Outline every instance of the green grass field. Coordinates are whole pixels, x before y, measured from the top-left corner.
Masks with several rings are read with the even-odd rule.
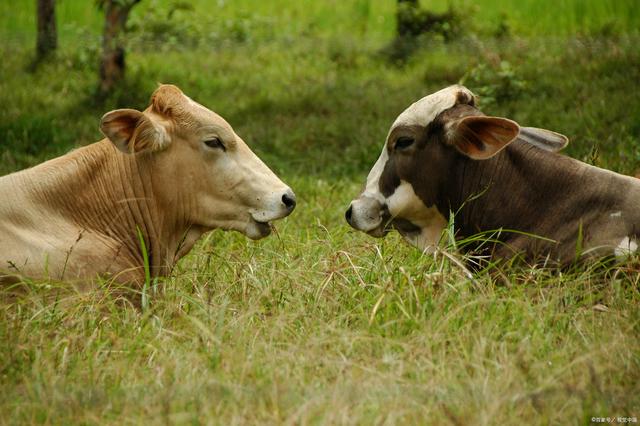
[[[506,116],[528,126],[545,127],[568,135],[567,155],[627,174],[640,174],[640,14],[635,1],[550,0],[453,2],[465,15],[466,34],[448,44],[436,36],[421,38],[419,49],[403,63],[391,62],[386,54],[394,32],[395,1],[197,1],[167,17],[175,2],[148,1],[133,10],[126,85],[101,105],[94,101],[102,16],[92,2],[59,1],[60,48],[55,57],[33,71],[34,1],[1,2],[0,8],[0,128],[0,175],[18,170],[99,139],[98,122],[103,113],[116,107],[144,108],[158,82],[177,84],[190,96],[224,116],[261,157],[295,189],[299,202],[295,214],[277,224],[277,234],[255,243],[236,233],[211,232],[178,266],[172,275],[146,290],[142,310],[120,304],[106,288],[90,293],[76,293],[60,282],[29,282],[19,298],[0,288],[0,424],[451,424],[455,425],[590,424],[592,417],[640,417],[640,257],[614,265],[580,265],[563,272],[515,265],[469,275],[452,246],[425,257],[393,234],[381,241],[350,230],[342,215],[377,157],[391,122],[411,102],[446,85],[462,82],[479,94],[485,113]],[[422,2],[444,11],[446,1]]]

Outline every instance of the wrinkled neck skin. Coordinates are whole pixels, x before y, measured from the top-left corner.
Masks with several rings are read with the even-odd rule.
[[[26,222],[38,224],[38,219],[49,222],[48,245],[67,252],[63,270],[52,264],[47,268],[52,279],[85,279],[100,275],[113,276],[116,281],[141,284],[144,280],[144,262],[139,233],[144,237],[152,277],[168,274],[179,259],[186,254],[201,235],[209,230],[191,222],[188,213],[193,201],[177,190],[178,185],[167,185],[175,172],[168,161],[164,169],[153,164],[162,161],[162,155],[130,155],[119,153],[107,139],[77,150],[63,157],[64,161],[52,160],[34,168],[14,175],[15,186],[25,188],[29,206],[47,206],[45,213],[53,213],[50,218],[36,217],[38,212],[31,212]],[[152,176],[152,170],[157,170],[164,176]],[[72,269],[71,264],[81,264],[80,269]]]
[[[495,257],[507,258],[522,254],[529,261],[543,260],[549,255],[551,260],[564,264],[571,262],[579,249],[590,251],[595,255],[610,254],[624,237],[638,235],[634,225],[638,223],[637,202],[640,198],[640,191],[637,180],[588,165],[562,155],[542,150],[520,141],[515,141],[492,159],[477,162],[452,151],[455,160],[450,163],[450,175],[439,186],[436,204],[443,217],[449,217],[449,211],[455,212],[455,231],[458,239],[482,233],[500,242],[487,247]],[[527,233],[545,238],[536,238],[522,233]],[[490,231],[502,230],[499,234]],[[478,248],[471,244],[470,249]]]

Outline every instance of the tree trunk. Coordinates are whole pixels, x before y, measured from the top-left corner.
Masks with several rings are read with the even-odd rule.
[[[57,46],[57,37],[55,13],[55,0],[37,0],[37,44],[36,49],[37,59],[39,60],[45,57],[55,50]]]
[[[103,49],[100,67],[100,82],[99,91],[102,96],[106,95],[124,78],[125,70],[125,51],[122,41],[122,34],[125,28],[130,9],[141,0],[130,0],[126,2],[115,0],[105,0],[103,4],[105,11],[105,24],[103,38]]]

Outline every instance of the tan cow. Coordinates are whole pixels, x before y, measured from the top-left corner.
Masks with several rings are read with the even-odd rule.
[[[162,85],[153,94],[150,106],[143,112],[131,109],[114,110],[104,115],[100,124],[105,139],[34,167],[0,178],[0,275],[87,281],[99,276],[113,277],[117,282],[138,283],[144,280],[143,257],[139,235],[144,238],[152,276],[166,275],[179,259],[187,253],[202,234],[213,229],[236,230],[255,240],[270,234],[270,222],[288,216],[295,207],[295,195],[250,149],[223,118],[187,97],[174,85]]]
[[[457,238],[462,239],[481,233],[492,233],[492,242],[477,240],[497,258],[522,255],[529,260],[546,259],[565,264],[572,261],[577,254],[594,256],[611,255],[622,257],[637,251],[640,237],[640,180],[588,165],[558,153],[568,142],[565,137],[551,131],[521,126],[510,119],[486,116],[476,108],[474,95],[463,86],[452,86],[425,97],[411,105],[392,124],[381,154],[368,176],[365,189],[351,204],[345,216],[352,227],[376,237],[384,236],[391,229],[396,229],[412,244],[425,251],[432,251],[438,244],[451,212],[455,214],[454,226]]]

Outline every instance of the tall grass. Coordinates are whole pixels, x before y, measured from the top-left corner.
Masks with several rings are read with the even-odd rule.
[[[79,294],[54,283],[28,285],[20,297],[0,304],[0,408],[1,418],[17,423],[180,423],[466,424],[587,424],[592,416],[636,416],[640,401],[636,385],[640,374],[638,260],[632,260],[608,274],[589,268],[561,273],[541,269],[511,268],[496,274],[477,275],[472,280],[447,256],[424,257],[392,235],[384,242],[360,237],[342,227],[342,207],[335,201],[358,187],[298,178],[290,182],[302,195],[299,212],[279,225],[279,237],[253,244],[237,234],[212,233],[150,299],[145,312],[117,304],[107,288]]]

